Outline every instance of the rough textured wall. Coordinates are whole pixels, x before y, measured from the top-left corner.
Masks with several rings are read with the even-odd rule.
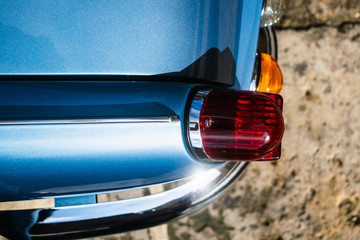
[[[285,4],[285,10],[283,16],[278,25],[283,28],[306,28],[310,26],[320,25],[331,26],[338,26],[344,23],[360,23],[360,0],[284,0]]]

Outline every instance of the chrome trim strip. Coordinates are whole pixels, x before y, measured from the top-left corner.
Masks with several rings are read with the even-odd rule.
[[[0,121],[0,125],[42,125],[47,124],[45,125],[54,124],[93,124],[116,123],[133,123],[156,122],[175,122],[179,120],[179,116],[167,116],[165,117],[158,117],[136,118],[124,118],[90,119],[62,119],[40,120],[12,120]]]
[[[0,202],[0,211],[4,211],[23,210],[41,209],[44,208],[54,208],[55,206],[55,202],[54,198],[50,198],[48,199],[40,199],[30,200],[18,201],[4,202]]]
[[[39,219],[35,225],[30,230],[31,239],[50,239],[81,238],[107,234],[116,232],[127,231],[145,228],[164,223],[171,220],[189,215],[202,208],[217,197],[242,174],[248,165],[248,163],[242,162],[237,163],[231,162],[215,165],[211,169],[195,172],[193,176],[190,180],[179,186],[169,190],[147,196],[104,203],[78,206],[55,208],[42,210],[39,214],[47,217]]]

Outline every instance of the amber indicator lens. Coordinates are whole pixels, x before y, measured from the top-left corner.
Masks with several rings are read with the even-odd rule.
[[[261,70],[258,87],[257,91],[261,92],[278,94],[281,90],[283,86],[283,78],[281,70],[275,59],[270,56],[270,55],[261,53]]]
[[[232,160],[245,161],[268,160],[275,160],[279,157],[280,145],[284,129],[284,123],[281,111],[282,107],[282,96],[273,94],[268,96],[262,93],[256,92],[232,90],[214,90],[208,94],[204,101],[201,112],[200,119],[200,129],[203,146],[206,154],[213,160]]]

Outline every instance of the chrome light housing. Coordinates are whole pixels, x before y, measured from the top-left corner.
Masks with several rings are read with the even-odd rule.
[[[261,15],[261,27],[265,27],[270,26],[277,22],[279,19],[282,13],[283,9],[283,0],[264,0],[264,3]]]

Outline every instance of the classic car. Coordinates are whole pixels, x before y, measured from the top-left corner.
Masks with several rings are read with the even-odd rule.
[[[283,81],[280,69],[276,62],[277,43],[274,30],[271,26],[278,18],[281,11],[281,1],[243,0],[167,0],[71,1],[0,0],[0,230],[0,234],[9,239],[58,239],[83,238],[133,230],[152,226],[193,213],[218,196],[240,176],[251,161],[276,161],[280,156],[284,124],[282,114],[282,99],[279,94]],[[111,198],[115,193],[129,197]],[[125,195],[130,192],[141,194]]]

